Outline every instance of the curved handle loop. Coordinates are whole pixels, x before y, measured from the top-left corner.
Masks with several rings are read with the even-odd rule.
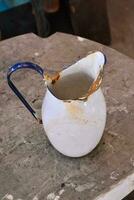
[[[10,67],[9,68],[7,74],[7,79],[9,87],[12,89],[15,94],[21,101],[33,116],[39,123],[42,123],[42,120],[38,117],[36,112],[30,105],[19,91],[16,87],[11,80],[11,75],[16,71],[20,69],[31,69],[36,71],[37,72],[43,77],[44,72],[42,68],[39,66],[33,63],[29,62],[19,62],[21,63],[17,63],[13,65]]]

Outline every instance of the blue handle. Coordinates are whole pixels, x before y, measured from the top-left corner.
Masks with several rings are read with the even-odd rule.
[[[40,123],[42,123],[42,120],[38,118],[36,113],[35,111],[26,100],[16,87],[11,80],[11,75],[16,71],[20,69],[31,69],[36,71],[43,77],[44,72],[42,68],[39,66],[33,63],[29,62],[20,62],[22,63],[17,63],[13,65],[10,67],[9,68],[7,74],[7,78],[8,84],[13,91],[16,95],[26,107],[37,121]]]

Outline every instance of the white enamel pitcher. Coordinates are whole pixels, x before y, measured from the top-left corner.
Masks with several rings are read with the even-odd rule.
[[[10,87],[35,118],[40,122],[41,122],[33,108],[29,104],[15,86],[11,80],[11,74],[17,70],[24,68],[29,68],[36,71],[41,74],[46,83],[47,89],[45,96],[43,100],[42,109],[42,120],[44,128],[48,138],[51,143],[58,151],[67,156],[74,157],[80,157],[85,155],[92,151],[96,147],[100,140],[102,136],[104,129],[106,121],[106,105],[104,97],[100,87],[102,81],[103,71],[103,67],[106,62],[106,59],[103,53],[97,51],[80,60],[66,69],[62,71],[55,77],[50,77],[49,75],[45,74],[42,68],[35,64],[27,62],[18,63],[10,67],[7,74],[7,80]]]

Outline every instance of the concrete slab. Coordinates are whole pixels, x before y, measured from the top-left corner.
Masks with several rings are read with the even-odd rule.
[[[71,199],[76,200],[99,199],[102,195],[106,195],[114,188],[120,185],[121,181],[126,180],[131,177],[126,191],[117,191],[123,194],[119,197],[122,198],[134,189],[134,182],[133,178],[134,170],[134,139],[133,135],[134,125],[134,81],[133,77],[134,71],[134,60],[112,49],[89,40],[79,38],[75,36],[59,33],[57,33],[46,39],[42,39],[32,34],[28,34],[20,36],[0,42],[0,111],[1,115],[0,120],[0,199],[20,200],[69,200]],[[32,61],[42,66],[47,71],[58,71],[86,55],[92,50],[99,50],[105,53],[108,61],[106,65],[103,84],[102,88],[106,99],[107,107],[107,123],[103,137],[100,143],[94,151],[85,157],[77,159],[68,158],[58,153],[50,144],[45,134],[42,126],[37,124],[33,118],[9,89],[6,80],[6,74],[8,66],[19,61]],[[45,93],[45,88],[44,83],[37,74],[31,71],[23,71],[15,73],[14,80],[18,88],[22,91],[29,101],[34,102],[33,105],[39,110],[41,105],[41,101]],[[116,195],[112,199],[119,200]],[[107,199],[110,200],[110,195]]]

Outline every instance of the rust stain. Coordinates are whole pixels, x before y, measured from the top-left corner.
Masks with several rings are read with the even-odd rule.
[[[90,95],[97,90],[98,90],[102,82],[103,77],[103,73],[101,70],[97,78],[93,83],[90,88],[88,92],[88,97]]]
[[[100,88],[103,78],[103,70],[101,70],[95,81],[93,83],[89,89],[86,95],[78,99],[78,100],[82,100],[83,101],[87,100],[88,97]]]
[[[77,123],[84,124],[86,125],[88,122],[89,121],[88,118],[85,113],[84,107],[81,107],[79,103],[75,104],[77,103],[74,104],[74,102],[70,102],[72,103],[66,104],[67,111],[71,118],[78,121],[77,122]]]
[[[56,76],[52,77],[52,82],[50,83],[55,84],[56,82],[57,81],[58,81],[60,77],[60,76],[59,72]]]
[[[82,108],[81,109],[80,105],[73,102],[69,103],[67,103],[66,106],[68,113],[74,118],[79,118],[79,119],[83,116],[84,112]]]
[[[60,77],[60,73],[54,75],[48,74],[47,73],[44,77],[45,80],[49,81],[53,84],[57,83],[55,82],[58,81]]]

